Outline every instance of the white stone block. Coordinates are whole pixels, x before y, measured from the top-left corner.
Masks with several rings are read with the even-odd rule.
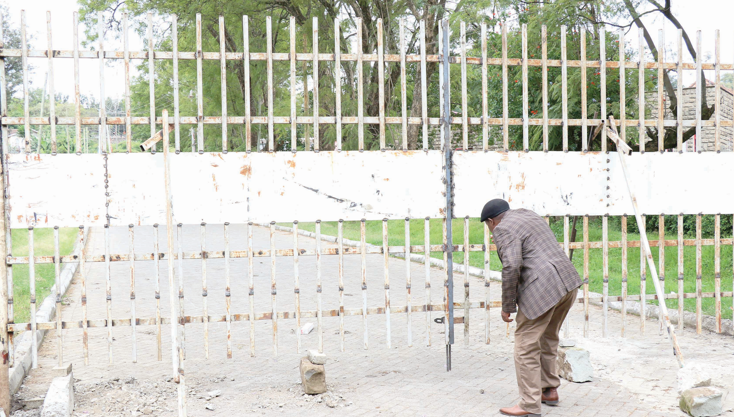
[[[327,358],[325,354],[321,353],[320,353],[316,350],[308,350],[307,355],[308,353],[308,359],[312,364],[317,365],[324,365],[326,361]]]
[[[41,413],[41,417],[69,417],[73,414],[74,406],[73,373],[66,376],[54,378],[44,400],[43,408]]]
[[[572,382],[587,382],[592,380],[593,376],[593,368],[591,364],[589,352],[583,349],[574,347],[572,348],[559,348],[557,359],[557,370],[560,377]]]
[[[710,417],[719,415],[723,412],[722,407],[722,401],[723,393],[720,389],[713,387],[699,387],[684,391],[681,396],[679,405],[682,411],[686,412],[693,417]]]

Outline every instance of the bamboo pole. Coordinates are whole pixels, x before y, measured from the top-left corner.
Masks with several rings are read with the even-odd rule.
[[[664,290],[658,280],[656,267],[651,253],[647,236],[639,211],[636,198],[630,185],[630,179],[627,172],[626,157],[632,150],[620,139],[615,127],[613,117],[610,116],[607,128],[609,129],[608,134],[617,146],[617,151],[620,157],[620,161],[625,180],[640,232],[641,243],[646,251],[646,256],[648,264],[652,274],[653,282],[659,301],[659,305],[665,324],[678,364],[682,368],[684,365],[684,359],[678,343],[674,328],[670,321],[665,300]]]

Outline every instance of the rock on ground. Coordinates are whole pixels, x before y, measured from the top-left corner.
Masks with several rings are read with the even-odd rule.
[[[308,359],[312,364],[319,365],[325,365],[326,359],[326,355],[322,353],[320,353],[316,350],[308,350],[307,355],[308,355]]]
[[[592,380],[593,374],[593,368],[591,364],[589,352],[583,349],[582,348],[559,348],[557,359],[557,369],[560,377],[572,382],[588,382]]]
[[[677,376],[678,394],[680,394],[692,388],[711,386],[711,375],[703,364],[692,362],[688,362],[684,367],[679,370]]]
[[[699,387],[687,390],[682,393],[679,404],[681,409],[685,412],[694,417],[705,417],[716,416],[722,413],[722,399],[723,393],[720,389],[713,387]]]
[[[306,394],[320,394],[326,392],[325,370],[324,366],[311,363],[307,358],[302,358],[300,364],[300,370],[303,389]]]
[[[74,407],[73,373],[63,377],[54,378],[44,400],[43,409],[41,413],[41,417],[71,417]]]

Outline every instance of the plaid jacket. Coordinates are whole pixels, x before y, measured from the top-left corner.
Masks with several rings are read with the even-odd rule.
[[[582,282],[577,271],[560,246],[553,233],[542,217],[528,209],[509,210],[492,233],[502,265],[502,311],[508,313],[516,313],[516,304],[528,319],[535,319],[557,304],[564,295],[581,286]]]

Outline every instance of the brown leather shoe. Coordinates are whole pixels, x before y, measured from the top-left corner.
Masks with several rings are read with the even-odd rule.
[[[514,405],[516,406],[505,408],[501,408],[500,413],[504,415],[518,417],[541,417],[541,414],[530,413],[522,409],[519,405]]]
[[[541,402],[548,405],[557,405],[559,401],[559,396],[556,388],[547,388],[543,390],[542,395]]]

